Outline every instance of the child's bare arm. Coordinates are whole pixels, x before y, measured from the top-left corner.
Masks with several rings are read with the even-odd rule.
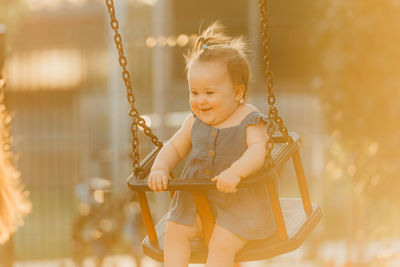
[[[247,144],[248,148],[238,160],[234,162],[231,166],[212,179],[212,181],[217,181],[217,189],[222,192],[235,192],[237,191],[236,187],[242,179],[254,173],[263,167],[266,153],[265,146],[266,142],[268,139],[264,123],[260,123],[256,125],[251,125],[247,127]]]
[[[155,191],[161,191],[166,189],[170,175],[169,175],[176,166],[187,154],[191,148],[191,141],[190,134],[194,119],[193,115],[190,114],[185,120],[182,126],[168,142],[164,146],[160,151],[156,158],[151,170],[148,180],[148,184],[150,188]]]
[[[242,179],[252,174],[261,169],[264,165],[265,158],[266,152],[265,147],[268,137],[264,123],[260,123],[256,125],[251,125],[247,127],[247,144],[248,148],[238,160],[232,164],[230,168],[242,178]]]

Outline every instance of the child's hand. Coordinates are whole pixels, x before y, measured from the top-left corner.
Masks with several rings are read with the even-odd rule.
[[[240,183],[241,179],[237,174],[228,169],[211,179],[212,182],[216,182],[216,186],[218,191],[226,193],[235,193],[237,190],[236,186]]]
[[[167,174],[169,173],[164,170],[160,169],[155,169],[157,170],[152,170],[148,178],[148,184],[149,188],[156,192],[162,192],[162,191],[167,189],[168,185],[168,180],[172,178]]]

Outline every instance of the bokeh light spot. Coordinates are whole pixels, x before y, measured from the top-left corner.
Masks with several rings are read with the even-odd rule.
[[[177,41],[177,45],[181,47],[183,47],[187,45],[189,41],[189,37],[185,34],[182,34],[178,36]]]
[[[146,46],[150,48],[154,48],[157,44],[157,41],[154,37],[150,36],[146,38]]]

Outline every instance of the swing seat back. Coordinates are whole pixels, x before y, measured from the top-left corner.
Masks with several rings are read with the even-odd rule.
[[[262,183],[267,185],[275,220],[277,231],[267,238],[263,239],[250,241],[244,248],[237,253],[236,262],[261,260],[266,259],[292,251],[298,248],[317,225],[322,217],[321,209],[316,204],[311,203],[299,153],[300,137],[294,133],[290,133],[293,142],[287,142],[281,137],[273,137],[275,144],[280,144],[279,148],[275,150],[272,158],[273,162],[273,167],[263,170],[264,174],[262,178],[249,178],[242,181],[239,187],[253,186]],[[142,243],[144,254],[158,261],[163,262],[166,221],[166,215],[154,226],[146,198],[145,191],[150,191],[147,185],[147,176],[159,149],[156,149],[142,163],[142,171],[136,175],[132,174],[128,179],[128,185],[132,190],[137,191],[142,210],[143,217],[148,234]],[[205,263],[208,253],[207,244],[211,236],[214,221],[204,190],[216,187],[214,183],[195,178],[188,180],[175,179],[170,181],[168,191],[182,190],[190,191],[193,195],[202,221],[205,239],[195,239],[191,241],[191,263]],[[276,183],[277,174],[292,157],[301,194],[301,198],[279,198]]]

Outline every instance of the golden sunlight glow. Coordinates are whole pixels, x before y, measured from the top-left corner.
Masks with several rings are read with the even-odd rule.
[[[222,1],[110,0],[0,0],[0,127],[3,136],[11,125],[13,137],[0,138],[0,147],[12,156],[9,161],[0,150],[0,245],[18,229],[14,238],[3,249],[14,248],[16,265],[59,266],[139,266],[153,267],[160,264],[142,254],[140,243],[147,228],[146,252],[161,259],[163,255],[150,226],[163,217],[156,230],[167,221],[169,193],[142,192],[137,199],[131,189],[142,190],[147,181],[136,181],[152,166],[145,156],[154,147],[143,130],[148,127],[160,140],[168,140],[191,113],[184,56],[213,22],[219,21],[230,37],[243,36],[244,51],[239,58],[246,54],[252,75],[248,83],[249,96],[237,112],[222,114],[226,120],[222,127],[234,126],[231,133],[241,131],[241,135],[225,141],[230,130],[219,128],[215,137],[211,125],[200,126],[213,134],[201,134],[207,146],[199,148],[193,143],[187,165],[183,162],[172,171],[177,178],[205,176],[214,164],[222,164],[215,174],[222,184],[237,185],[240,174],[266,174],[267,184],[258,183],[262,188],[249,187],[253,179],[247,180],[244,191],[256,193],[246,209],[254,212],[254,218],[234,218],[249,235],[259,238],[256,229],[269,219],[277,229],[264,249],[261,241],[251,245],[236,260],[246,259],[246,254],[259,259],[298,249],[288,254],[240,266],[344,267],[357,266],[400,266],[400,80],[400,0]],[[262,139],[257,133],[263,123],[245,129],[251,120],[241,123],[246,112],[256,108],[267,117],[255,122],[267,121],[275,125],[273,157],[276,167],[256,172],[257,156],[251,155],[248,166],[241,166],[240,153],[248,154],[247,139]],[[218,60],[219,42],[224,63],[228,62],[232,53],[216,27],[203,36],[211,46],[210,61]],[[25,200],[25,190],[15,205],[4,196],[3,180],[13,187],[23,181],[31,193],[30,200]],[[203,237],[195,244],[206,243],[212,238],[215,209],[204,212]],[[131,138],[129,102],[136,105],[142,119],[137,127],[139,145]],[[248,68],[241,64],[229,69],[229,80],[248,82],[241,71]],[[231,195],[211,194],[227,208],[236,203]],[[304,142],[283,144],[285,129],[299,136]],[[219,87],[218,81],[205,74],[204,87]],[[2,163],[14,167],[14,157],[19,170],[10,169],[2,176]],[[211,95],[205,109],[219,108]],[[188,179],[181,188],[201,189]],[[191,136],[178,135],[182,144],[192,143]],[[7,237],[2,232],[4,218],[8,218]],[[136,155],[146,168],[138,173]],[[195,155],[197,149],[204,150],[204,162]],[[208,198],[203,195],[196,204],[204,207]],[[269,200],[265,207],[258,209],[258,200]],[[241,152],[232,150],[232,141],[238,144]],[[115,30],[117,19],[122,47]],[[258,234],[263,239],[270,229],[265,229]],[[0,246],[0,267],[5,259]],[[267,104],[276,98],[275,108]],[[178,207],[176,212],[183,214],[187,211]],[[241,173],[228,178],[236,169]],[[16,217],[8,207],[16,208]],[[148,208],[142,195],[147,195]],[[128,185],[126,178],[133,171]],[[32,216],[22,217],[31,210]],[[268,111],[278,116],[272,119]]]
[[[159,0],[135,0],[138,2],[142,3],[146,5],[154,6],[158,1]]]
[[[176,46],[177,42],[175,38],[173,36],[169,36],[167,39],[167,42],[168,46],[172,47]]]
[[[371,177],[371,185],[374,186],[378,185],[381,179],[382,178],[378,175],[375,175]]]
[[[160,35],[162,36],[156,37],[150,36],[146,38],[145,43],[146,47],[151,48],[153,48],[157,46],[160,47],[167,47],[165,46],[174,47],[176,46],[183,47],[189,44],[189,42],[193,42],[197,37],[197,35],[193,35],[189,36],[185,34],[180,34],[177,38],[173,36],[166,36]]]
[[[332,174],[332,178],[335,180],[337,180],[341,178],[342,178],[343,173],[342,169],[338,168],[334,170]]]
[[[331,173],[332,172],[335,170],[336,166],[335,162],[332,160],[330,160],[326,165],[325,167],[327,172]]]
[[[104,191],[99,189],[100,190],[95,190],[93,194],[93,198],[99,203],[104,203],[105,196],[104,195]]]
[[[90,208],[88,204],[84,203],[80,203],[78,207],[78,209],[79,213],[83,216],[87,216],[90,212]]]
[[[157,39],[158,46],[163,47],[165,47],[167,44],[167,38],[164,36],[159,36]]]
[[[83,75],[83,60],[80,50],[43,50],[23,51],[16,53],[9,58],[7,66],[8,80],[9,87],[13,90],[32,90],[65,89],[74,88],[82,83]]]
[[[145,122],[148,127],[151,127],[152,123],[152,121],[150,117],[151,116],[146,115],[142,115],[141,118],[143,118]],[[143,128],[139,126],[139,129],[143,130]]]
[[[194,43],[198,37],[198,35],[197,34],[193,34],[189,36],[189,43]]]
[[[378,143],[374,142],[373,142],[369,145],[368,150],[368,155],[372,157],[375,156],[378,151],[379,147]]]
[[[43,9],[43,8],[52,10],[56,10],[62,7],[64,3],[69,3],[75,6],[81,7],[84,3],[85,5],[86,0],[25,0],[25,3],[28,8],[33,11]],[[155,0],[148,0],[153,2],[157,0]],[[140,2],[146,2],[144,0]]]
[[[178,36],[177,41],[176,41],[178,46],[183,47],[187,45],[189,41],[189,37],[185,34],[182,34]]]
[[[87,0],[66,0],[69,2],[77,6],[79,6],[83,5],[86,1]]]
[[[340,145],[337,143],[335,143],[331,145],[330,150],[330,151],[333,155],[338,156],[340,154],[341,150]]]
[[[111,231],[113,227],[112,223],[110,219],[102,219],[99,224],[100,224],[101,229],[107,232]]]
[[[101,238],[102,234],[102,233],[101,231],[97,229],[93,229],[90,234],[93,239],[97,239]]]
[[[150,48],[154,48],[157,44],[157,41],[154,37],[150,36],[146,38],[146,46]]]
[[[29,9],[30,8],[32,10],[39,10],[43,8],[55,9],[59,8],[63,4],[64,0],[25,0],[26,3]]]
[[[353,177],[356,173],[357,172],[357,168],[355,164],[350,164],[347,169],[349,175]]]

